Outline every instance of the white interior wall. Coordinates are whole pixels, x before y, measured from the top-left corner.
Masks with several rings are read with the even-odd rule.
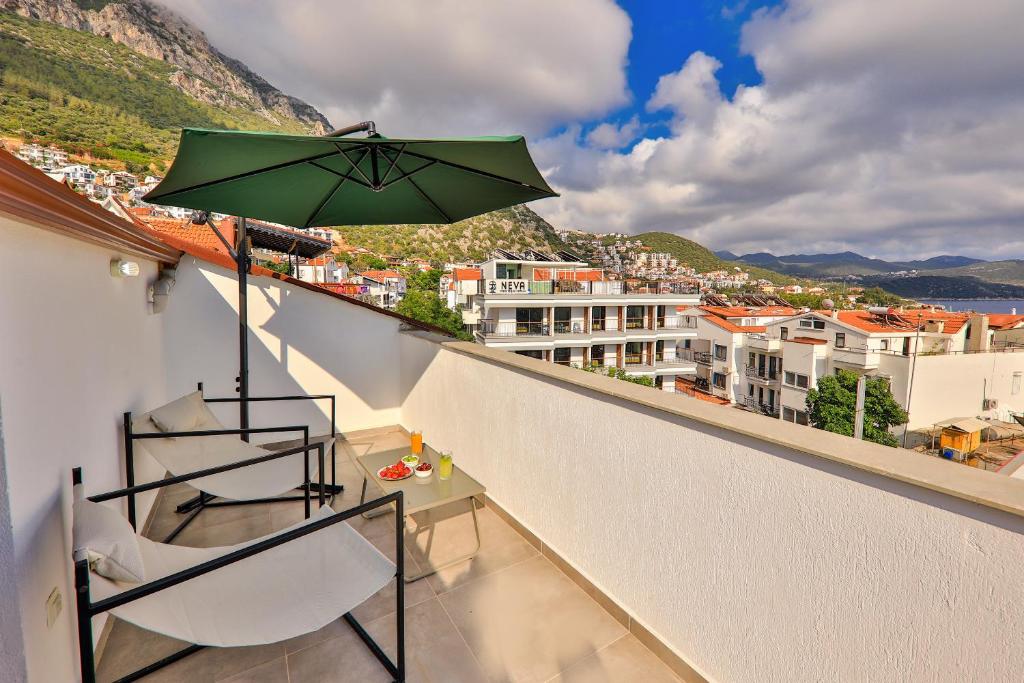
[[[149,312],[147,286],[156,279],[157,263],[136,259],[142,271],[138,277],[118,279],[110,276],[109,263],[119,253],[0,217],[0,252],[5,256],[0,275],[0,389],[6,484],[0,496],[7,496],[13,533],[13,556],[5,556],[5,571],[12,571],[17,580],[26,668],[31,681],[69,681],[77,679],[76,633],[70,550],[71,469],[81,465],[87,489],[96,492],[122,487],[124,481],[120,423],[122,411],[150,407],[164,398],[162,318]],[[55,586],[62,593],[63,611],[55,624],[47,629],[45,602]],[[146,514],[147,500],[141,500],[139,513]],[[94,620],[97,635],[104,620]]]
[[[915,681],[954,680],[1017,681],[1024,662],[1024,585],[1017,579],[1024,550],[1024,519],[784,447],[461,353],[412,335],[402,335],[404,401],[401,422],[422,426],[433,446],[454,451],[456,463],[487,486],[489,495],[709,678],[716,681]],[[754,415],[736,414],[730,420],[757,421],[767,439],[800,439],[808,428]]]

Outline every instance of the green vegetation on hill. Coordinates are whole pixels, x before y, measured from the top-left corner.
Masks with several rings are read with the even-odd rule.
[[[552,226],[524,204],[495,211],[451,224],[425,225],[350,226],[335,228],[346,244],[365,248],[375,253],[406,258],[424,258],[436,265],[451,262],[486,260],[496,248],[518,251],[530,248],[549,252],[566,248]]]
[[[695,242],[672,233],[660,232],[648,232],[632,236],[656,252],[666,252],[678,259],[680,264],[689,266],[700,272],[706,272],[714,270],[731,270],[739,264],[721,259],[710,250]],[[740,264],[745,271],[749,272],[752,278],[768,280],[776,284],[787,284],[795,282],[794,278],[761,268]]]
[[[173,156],[181,126],[244,129],[274,128],[266,119],[244,109],[222,108],[200,102],[182,93],[169,81],[178,68],[158,60],[149,58],[105,38],[22,17],[9,12],[0,12],[0,132],[31,141],[54,143],[71,152],[124,163],[129,170],[142,171],[151,165],[160,170]],[[304,128],[296,121],[275,129],[288,132],[301,132]]]

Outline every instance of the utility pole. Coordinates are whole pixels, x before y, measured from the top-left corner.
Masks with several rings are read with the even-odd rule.
[[[856,388],[856,401],[855,414],[854,433],[853,435],[855,439],[863,439],[863,432],[865,409],[866,379],[865,374],[858,377]]]
[[[915,343],[911,363],[906,410],[908,421],[904,429],[902,443],[902,447],[906,448],[909,431],[909,421],[911,402],[916,366],[916,362],[919,350],[923,313],[918,313],[917,329],[915,339]]]

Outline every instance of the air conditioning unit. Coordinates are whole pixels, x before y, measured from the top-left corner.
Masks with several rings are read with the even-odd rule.
[[[993,410],[998,409],[999,405],[999,400],[995,398],[988,399],[983,399],[983,410]]]

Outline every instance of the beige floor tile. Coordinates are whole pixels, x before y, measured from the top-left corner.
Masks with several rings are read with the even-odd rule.
[[[235,675],[284,656],[285,650],[281,644],[235,648],[206,648],[146,677],[147,683],[165,683],[185,681],[192,683],[212,683]],[[112,681],[183,648],[186,644],[139,628],[119,620],[112,630],[98,669],[98,680],[103,681]]]
[[[222,683],[288,683],[287,660],[282,657],[226,679],[223,679]]]
[[[636,682],[651,683],[678,683],[679,679],[672,673],[668,667],[646,648],[633,635],[626,635],[605,648],[573,665],[554,678],[550,679],[550,683],[632,683]]]
[[[425,579],[439,594],[539,554],[537,550],[489,509],[477,509],[481,539],[480,551],[472,560],[464,561],[443,569]],[[409,549],[408,557],[423,566],[439,566],[472,550],[476,543],[472,518],[467,502],[461,501],[448,506],[414,515],[409,520],[406,544]]]
[[[384,616],[395,613],[396,583],[394,579],[380,591],[353,610],[353,614],[361,623],[368,623]],[[435,593],[428,582],[424,580],[407,583],[403,582],[405,594],[405,604],[407,608],[435,597]],[[389,536],[379,536],[369,540],[392,561],[395,562],[395,547],[393,534]],[[420,565],[407,552],[405,560],[407,572],[412,573],[420,571]]]
[[[495,681],[543,681],[563,671],[625,635],[627,630],[546,559],[539,556],[475,580],[438,597],[490,678]]]
[[[334,628],[336,635],[329,639],[288,655],[287,660],[290,683],[390,683],[393,679],[346,623],[340,622]],[[409,677],[410,683],[415,679]]]
[[[409,681],[428,681],[432,683],[482,683],[487,679],[477,660],[437,599],[432,599],[406,609],[406,656]],[[367,630],[393,660],[396,656],[395,620],[392,614],[366,625]]]

